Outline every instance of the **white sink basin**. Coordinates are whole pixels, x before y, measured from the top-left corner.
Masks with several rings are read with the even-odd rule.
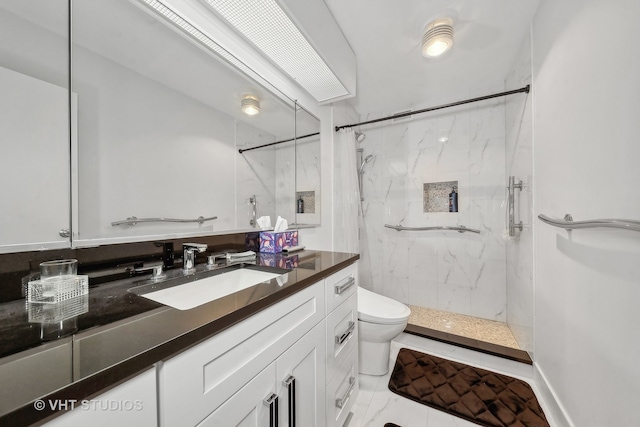
[[[264,282],[269,282],[270,280],[282,275],[282,273],[267,272],[244,268],[216,275],[161,290],[143,294],[141,296],[171,307],[181,310],[188,310],[258,284]]]

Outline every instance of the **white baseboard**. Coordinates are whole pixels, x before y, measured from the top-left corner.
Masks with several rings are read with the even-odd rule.
[[[549,422],[552,427],[575,427],[571,421],[566,411],[558,399],[556,394],[549,384],[548,380],[535,361],[533,368],[535,392],[546,416]]]

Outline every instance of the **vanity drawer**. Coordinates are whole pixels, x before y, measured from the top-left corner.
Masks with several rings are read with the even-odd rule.
[[[325,279],[326,299],[327,307],[326,312],[328,314],[345,301],[352,295],[356,293],[358,282],[358,275],[357,262],[347,267],[330,276]]]
[[[160,417],[164,427],[181,426],[194,426],[205,418],[310,330],[324,318],[324,289],[321,281],[256,314],[194,347],[166,361],[160,368],[159,380],[160,396]]]
[[[357,294],[350,295],[352,296],[332,312],[327,318],[326,347],[327,366],[326,375],[327,382],[331,380],[340,366],[343,364],[346,359],[358,345],[358,329]]]
[[[358,364],[357,351],[353,350],[349,355],[339,369],[331,382],[327,386],[326,413],[328,427],[339,427],[343,425],[356,399],[359,390],[358,381]]]

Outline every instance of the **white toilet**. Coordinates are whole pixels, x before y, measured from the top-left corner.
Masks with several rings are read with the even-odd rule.
[[[358,298],[359,370],[360,374],[375,375],[383,375],[388,372],[389,366],[390,342],[405,329],[411,312],[407,306],[395,300],[358,287]]]

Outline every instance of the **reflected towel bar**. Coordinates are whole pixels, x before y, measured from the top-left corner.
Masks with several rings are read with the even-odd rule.
[[[393,225],[385,224],[384,227],[394,229],[398,231],[430,231],[434,230],[457,231],[460,233],[470,232],[480,234],[480,230],[468,228],[463,225],[457,226],[446,226],[424,227],[407,227],[400,225]]]
[[[614,219],[600,219],[581,221],[573,221],[572,214],[566,214],[563,219],[554,219],[540,213],[537,218],[545,223],[553,226],[569,230],[584,228],[594,228],[598,227],[615,228],[636,231],[640,231],[640,221],[636,220]]]
[[[196,222],[200,224],[205,223],[203,222],[217,219],[217,216],[208,217],[206,218],[201,216],[195,219],[186,219],[164,218],[138,218],[133,216],[126,219],[127,220],[116,221],[111,223],[112,226],[127,225],[135,226],[137,223],[152,222],[168,222],[187,223],[191,223]]]

